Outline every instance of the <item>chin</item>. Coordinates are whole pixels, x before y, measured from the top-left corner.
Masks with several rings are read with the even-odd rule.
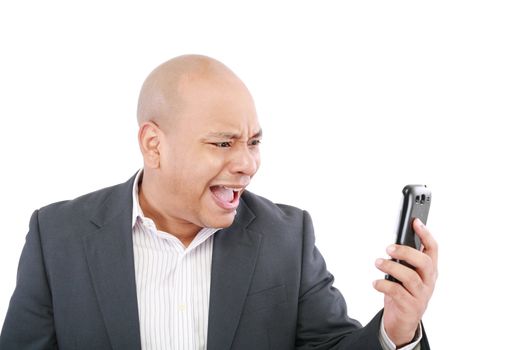
[[[226,228],[232,225],[233,222],[235,217],[235,210],[234,212],[220,215],[215,215],[212,217],[208,217],[208,220],[205,221],[206,227],[221,228]]]

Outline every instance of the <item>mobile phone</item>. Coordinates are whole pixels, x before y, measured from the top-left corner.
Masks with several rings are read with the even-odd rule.
[[[396,237],[395,243],[399,245],[406,245],[414,248],[420,250],[421,246],[421,242],[419,238],[415,233],[413,229],[413,222],[417,217],[426,225],[431,202],[431,192],[426,185],[406,185],[402,190],[403,195],[399,218],[397,226]],[[404,261],[393,259],[393,260],[411,268],[414,269],[414,267]],[[389,275],[384,276],[388,280],[400,283],[397,279]]]

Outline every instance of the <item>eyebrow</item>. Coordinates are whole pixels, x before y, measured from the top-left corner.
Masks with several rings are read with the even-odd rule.
[[[206,137],[216,138],[223,139],[239,139],[241,138],[239,134],[227,132],[211,132],[206,135]],[[249,139],[258,138],[262,137],[262,129],[258,129],[260,130],[253,135],[249,137]]]

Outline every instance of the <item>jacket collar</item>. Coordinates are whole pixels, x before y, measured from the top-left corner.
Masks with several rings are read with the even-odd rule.
[[[140,332],[135,280],[131,220],[132,205],[131,192],[134,176],[126,182],[110,189],[105,201],[97,208],[91,220],[98,228],[84,237],[84,250],[95,292],[113,350],[127,349],[140,350]]]
[[[229,349],[232,345],[236,329],[237,329],[254,272],[262,238],[262,234],[249,229],[249,224],[254,220],[255,215],[241,198],[241,204],[233,224],[229,227],[220,231],[215,234],[212,261],[212,266],[207,345],[209,350],[216,349]]]

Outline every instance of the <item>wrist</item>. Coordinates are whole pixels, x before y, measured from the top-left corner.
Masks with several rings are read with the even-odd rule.
[[[386,328],[385,326],[385,330],[390,340],[395,344],[396,348],[401,348],[415,341],[418,337],[418,329],[419,323],[416,327],[409,330],[402,330],[398,329],[394,330]]]

